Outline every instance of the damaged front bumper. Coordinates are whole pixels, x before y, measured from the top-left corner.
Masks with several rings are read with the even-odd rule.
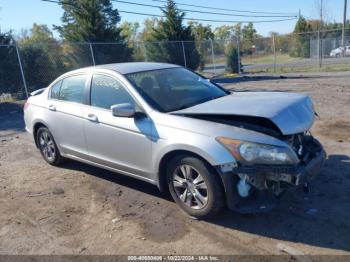
[[[312,149],[309,155],[305,155],[303,159],[296,165],[254,165],[246,166],[240,165],[233,168],[232,170],[220,173],[224,186],[226,194],[227,205],[229,209],[237,211],[237,207],[242,205],[242,203],[247,203],[259,209],[263,206],[265,209],[266,205],[256,196],[267,195],[270,202],[271,198],[271,195],[278,196],[288,188],[301,185],[305,185],[319,173],[326,159],[326,154],[321,144],[316,140],[312,139]],[[253,190],[254,191],[264,192],[264,194],[254,194],[255,198],[251,199],[250,196]],[[252,210],[253,213],[255,208],[247,209],[246,210]],[[250,197],[250,201],[246,200]]]

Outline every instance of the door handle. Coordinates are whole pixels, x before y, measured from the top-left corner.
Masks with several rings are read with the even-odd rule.
[[[56,111],[56,109],[55,105],[50,105],[49,104],[48,109],[52,111]]]
[[[97,122],[98,120],[97,116],[93,114],[88,114],[87,117],[88,120],[93,122]]]

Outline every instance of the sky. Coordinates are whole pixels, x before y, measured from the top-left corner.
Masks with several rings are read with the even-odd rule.
[[[0,30],[5,31],[11,29],[18,33],[23,29],[30,29],[33,23],[46,24],[51,28],[53,24],[58,25],[63,12],[60,6],[54,3],[43,2],[39,0],[0,0]],[[246,10],[264,12],[282,12],[298,14],[300,9],[301,14],[309,19],[316,19],[319,17],[318,4],[318,0],[176,0],[175,2],[197,5],[214,6],[218,8]],[[267,23],[256,23],[254,26],[259,34],[266,36],[271,32],[286,33],[292,32],[295,24],[295,20],[290,21]],[[344,0],[325,0],[326,9],[326,17],[328,21],[333,21],[342,22],[343,6]],[[160,10],[156,8],[138,6],[121,3],[113,2],[114,7],[120,10],[157,14],[161,14]],[[187,17],[220,20],[246,20],[247,18],[239,17],[223,16],[209,14],[187,13]],[[146,16],[132,14],[120,13],[122,21],[137,22],[142,23]],[[161,3],[150,0],[128,0],[132,2],[155,5],[163,5]],[[195,9],[210,12],[226,12],[224,11],[202,9],[191,7],[179,6],[179,8]],[[210,24],[213,28],[228,23],[206,22],[201,22],[205,24]],[[268,19],[272,18],[248,18],[249,20]],[[349,7],[347,12],[349,17]]]

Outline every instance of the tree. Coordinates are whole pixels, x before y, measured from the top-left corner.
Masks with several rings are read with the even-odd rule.
[[[210,59],[211,55],[211,50],[212,46],[210,40],[214,39],[214,34],[211,29],[211,26],[209,25],[204,26],[203,24],[196,22],[189,21],[189,25],[192,30],[192,34],[194,35],[196,43],[196,47],[199,53],[200,60],[199,64],[199,68],[200,70],[204,70],[205,63]]]
[[[234,29],[234,33],[236,38],[240,39],[242,34],[242,27],[241,23],[236,23],[233,28]]]
[[[279,33],[275,32],[270,32],[269,34],[271,38],[274,37],[275,37],[275,44],[276,52],[284,53],[284,54],[288,53],[289,50],[291,46],[291,40],[292,34],[288,34],[280,35]]]
[[[290,49],[290,55],[294,57],[300,57],[309,58],[310,56],[310,35],[306,34],[303,34],[303,33],[312,31],[312,29],[310,25],[307,21],[303,16],[300,16],[295,26],[294,33],[295,35],[293,39],[293,48]]]
[[[0,95],[3,93],[10,93],[12,94],[17,93],[21,90],[23,90],[23,84],[21,81],[21,77],[19,71],[19,67],[16,52],[15,42],[11,31],[3,32],[0,29],[0,44],[4,46],[0,46]]]
[[[125,21],[120,25],[121,31],[121,35],[127,40],[129,48],[133,49],[132,61],[144,61],[145,59],[144,49],[142,43],[140,44],[139,39],[140,41],[140,35],[138,31],[139,31],[140,25],[138,22],[129,22]]]
[[[28,44],[41,43],[53,44],[57,43],[56,39],[54,39],[53,34],[47,25],[34,23],[31,29],[29,34],[27,31],[21,39],[22,43]]]
[[[224,25],[222,26],[216,27],[214,31],[214,35],[216,40],[222,41],[231,40],[233,38],[234,34],[235,31],[233,26]]]
[[[146,46],[147,58],[153,61],[161,61],[173,63],[181,65],[185,65],[185,58],[186,60],[186,66],[191,69],[196,69],[199,64],[199,55],[194,42],[195,38],[192,32],[191,26],[184,26],[183,22],[185,14],[179,10],[173,0],[168,0],[165,8],[160,8],[165,18],[159,21],[150,36],[150,40],[158,43],[147,43]]]
[[[121,28],[116,26],[120,22],[120,18],[118,10],[113,8],[110,0],[60,0],[62,6],[64,11],[63,15],[61,19],[63,25],[54,27],[60,34],[63,39],[69,42],[88,42],[92,43],[97,42],[101,43],[108,42],[118,43],[118,45],[96,45],[93,49],[96,63],[110,63],[115,62],[128,61],[131,59],[132,51],[128,46],[124,38],[121,34]],[[88,46],[75,45],[71,47],[75,56],[81,63],[86,64],[91,64],[91,54]]]
[[[251,22],[246,25],[244,25],[241,31],[242,40],[241,43],[241,47],[240,49],[243,54],[246,54],[251,55],[253,52],[253,45],[256,45],[255,40],[257,37],[256,30],[254,29],[253,22],[252,24]]]
[[[206,26],[200,23],[191,21],[188,24],[192,30],[192,34],[194,35],[196,41],[201,41],[205,40],[214,39],[214,33],[213,33],[210,25],[206,25]]]
[[[120,29],[121,27],[121,35],[130,42],[134,42],[137,40],[138,36],[138,32],[140,25],[138,22],[129,22],[125,21],[121,24]]]
[[[152,41],[153,39],[153,37],[154,29],[158,27],[158,23],[159,21],[157,18],[153,17],[152,18],[148,18],[144,20],[144,27],[140,35],[140,38],[145,41]]]
[[[256,38],[256,30],[255,30],[252,22],[249,22],[248,24],[243,27],[242,32],[243,40],[248,41],[252,46],[255,36]]]
[[[26,80],[29,91],[32,91],[46,86],[53,80],[67,70],[64,63],[62,46],[58,42],[53,36],[53,35],[49,28],[45,25],[33,24],[29,34],[25,34],[18,42],[21,55],[21,59]]]

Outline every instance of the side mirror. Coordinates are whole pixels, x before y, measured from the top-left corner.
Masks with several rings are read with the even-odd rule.
[[[112,105],[111,107],[112,115],[118,117],[134,117],[136,112],[134,105],[133,105],[129,103],[122,103],[124,104],[120,104]]]

